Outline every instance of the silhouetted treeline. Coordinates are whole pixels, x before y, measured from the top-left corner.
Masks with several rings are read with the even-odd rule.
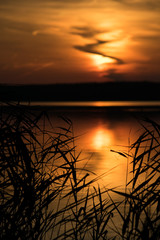
[[[141,101],[150,100],[160,100],[160,83],[142,82],[106,82],[104,83],[90,83],[68,84],[62,84],[40,85],[0,85],[0,96],[1,100],[18,101],[102,101],[107,100],[114,101],[122,100],[120,101],[127,100],[131,100],[135,101],[137,100]]]

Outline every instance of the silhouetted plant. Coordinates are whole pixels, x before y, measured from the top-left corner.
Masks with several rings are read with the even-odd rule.
[[[149,119],[146,119],[143,125],[142,123],[143,130],[142,134],[138,138],[131,146],[129,155],[127,152],[124,156],[129,158],[132,166],[132,169],[129,175],[132,178],[127,183],[125,192],[113,190],[112,191],[124,197],[124,201],[122,201],[123,207],[124,212],[119,210],[118,212],[120,216],[123,223],[120,235],[122,239],[143,239],[141,240],[152,239],[156,240],[160,239],[160,125],[157,123]]]
[[[129,175],[125,191],[119,191],[115,189],[108,189],[97,187],[97,182],[101,176],[88,177],[91,173],[87,170],[79,167],[80,155],[76,150],[72,122],[65,117],[63,126],[56,129],[52,125],[46,112],[36,113],[28,108],[20,105],[12,105],[1,108],[0,119],[0,239],[29,239],[80,239],[92,239],[96,240],[105,239],[160,239],[160,190],[159,186],[160,180],[160,125],[148,119],[142,126],[144,131],[135,142],[131,145],[129,153],[116,152],[127,159],[131,162],[132,170]],[[121,200],[115,201],[110,192],[115,193],[121,196]],[[116,226],[116,221],[117,213],[122,224],[121,227]]]
[[[0,136],[0,237],[2,239],[90,239],[104,239],[107,233],[106,227],[111,215],[112,207],[107,200],[102,201],[102,198],[106,191],[101,193],[100,189],[91,188],[92,184],[97,181],[99,177],[88,180],[89,172],[77,167],[79,161],[79,154],[76,156],[71,120],[64,119],[66,127],[61,127],[56,132],[45,112],[35,115],[23,106],[15,105],[10,105],[6,111],[1,111]],[[48,127],[45,126],[47,120]]]

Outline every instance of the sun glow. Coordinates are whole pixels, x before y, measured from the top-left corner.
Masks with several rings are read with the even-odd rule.
[[[91,56],[94,64],[95,65],[99,68],[98,69],[102,70],[106,68],[106,64],[110,63],[114,63],[116,61],[112,59],[111,58],[102,56],[97,54],[95,54]]]
[[[106,147],[111,144],[112,140],[112,137],[110,132],[105,129],[101,128],[100,128],[96,130],[93,137],[93,147],[97,150],[104,149],[102,148]]]

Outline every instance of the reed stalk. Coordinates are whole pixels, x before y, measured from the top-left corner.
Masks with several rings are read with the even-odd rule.
[[[98,181],[101,176],[96,176],[90,172],[83,168],[78,167],[80,159],[80,153],[77,153],[72,123],[69,119],[65,118],[63,126],[58,129],[54,128],[46,112],[35,113],[24,106],[13,104],[5,108],[1,107],[0,116],[0,239],[6,240],[10,239],[39,240],[69,239],[86,240],[90,239],[94,240],[107,239],[143,239],[152,239],[156,240],[160,239],[160,129],[160,125],[151,120],[147,119],[142,125],[143,131],[137,140],[130,146],[129,153],[111,151],[128,159],[133,169],[128,174],[127,181],[125,191],[120,191],[116,189],[106,189],[99,186]],[[121,197],[121,201],[115,201],[111,193],[115,193]],[[117,215],[122,223],[121,227],[117,226],[115,218]]]
[[[82,168],[78,168],[77,164],[80,160],[80,154],[76,153],[75,140],[72,123],[69,119],[64,119],[63,127],[55,130],[46,112],[42,112],[39,114],[35,114],[23,106],[19,105],[11,105],[1,109],[0,124],[0,226],[0,239],[71,239],[104,239],[107,233],[106,227],[111,215],[112,204],[109,206],[107,201],[102,199],[106,191],[101,192],[100,188],[96,189],[95,184],[99,177],[93,177],[91,181],[89,177],[91,173]]]

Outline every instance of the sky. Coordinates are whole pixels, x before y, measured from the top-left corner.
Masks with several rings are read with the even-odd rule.
[[[0,83],[13,84],[39,84],[68,83],[118,81],[160,81],[160,0],[56,0],[6,0],[0,2]]]

